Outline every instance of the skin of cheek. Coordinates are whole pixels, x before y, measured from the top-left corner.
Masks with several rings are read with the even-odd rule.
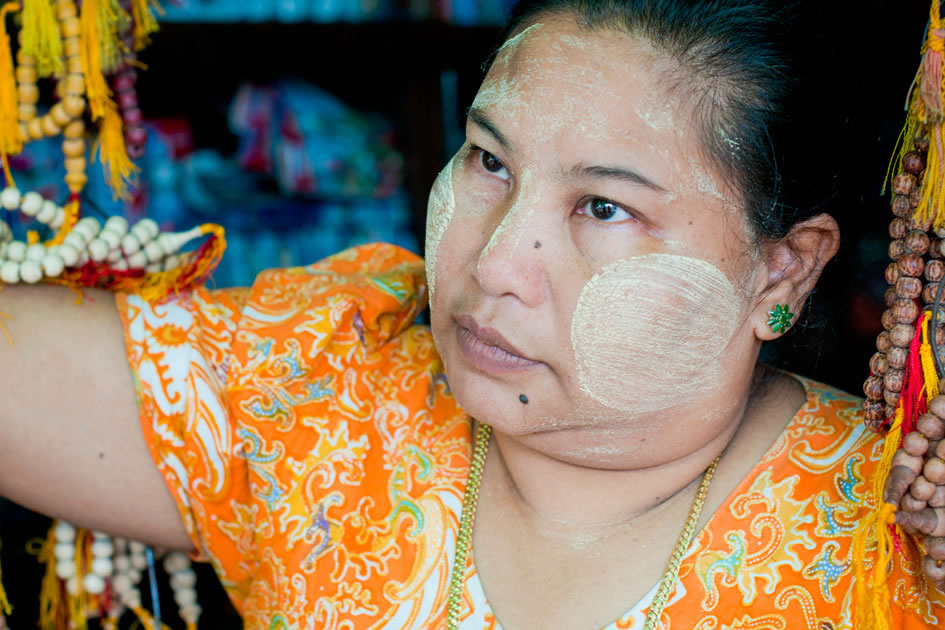
[[[431,303],[434,295],[436,279],[436,266],[441,238],[448,228],[456,206],[453,185],[454,157],[439,174],[432,188],[428,201],[425,236],[426,271]]]
[[[571,335],[578,385],[583,393],[605,407],[631,415],[647,414],[690,403],[719,385],[722,367],[720,358],[734,335],[741,301],[723,272],[703,260],[668,254],[652,254],[614,262],[592,278],[583,288],[572,320]]]

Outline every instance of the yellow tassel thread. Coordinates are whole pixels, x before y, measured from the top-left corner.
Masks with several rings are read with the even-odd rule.
[[[64,207],[64,219],[63,224],[56,235],[46,243],[47,247],[61,244],[77,222],[80,216],[80,207],[78,198],[73,198]]]
[[[152,0],[132,0],[132,14],[134,22],[134,28],[135,50],[142,50],[150,41],[150,35],[158,30],[158,24],[152,11],[152,7],[156,11],[161,12],[160,4]]]
[[[145,277],[143,282],[136,287],[128,287],[140,295],[146,301],[158,301],[173,293],[188,289],[198,281],[204,279],[218,264],[225,250],[226,245],[224,229],[220,226],[215,224],[205,224],[200,226],[203,234],[210,234],[212,238],[209,249],[205,250],[201,256],[191,255],[191,260],[177,268],[170,271],[149,274]]]
[[[0,152],[0,162],[2,162],[3,173],[6,180],[8,186],[16,188],[16,185],[9,165],[9,161],[5,153]]]
[[[929,336],[929,332],[931,315],[927,313],[922,322],[922,342],[920,348],[920,358],[923,375],[923,391],[927,401],[931,401],[935,397],[939,395],[939,380],[932,352]]]
[[[77,590],[75,594],[67,593],[67,605],[69,616],[69,627],[73,630],[87,630],[88,597],[84,587],[84,577],[89,571],[89,562],[91,534],[87,529],[77,528],[76,532],[74,561],[76,566]]]
[[[81,60],[86,79],[86,93],[93,120],[101,121],[98,152],[107,180],[116,198],[127,198],[127,187],[137,170],[126,151],[120,115],[104,76],[108,65],[116,66],[118,62],[116,55],[121,50],[116,28],[122,15],[127,17],[114,0],[83,0],[80,18],[80,42]]]
[[[19,126],[17,93],[10,39],[6,27],[6,20],[9,13],[19,10],[19,5],[13,1],[3,5],[0,9],[0,155],[6,156],[19,154],[22,150],[23,143]],[[9,170],[5,167],[5,171],[9,178]]]
[[[54,550],[56,541],[54,532],[56,523],[54,520],[39,555],[39,561],[44,564],[46,568],[41,587],[40,598],[40,610],[39,627],[43,630],[56,630],[58,625],[57,621],[62,604],[60,587],[58,578],[56,574],[56,561]]]
[[[857,623],[855,627],[859,630],[889,630],[891,623],[890,597],[886,577],[893,542],[887,526],[894,523],[895,505],[883,502],[882,496],[886,481],[890,473],[893,456],[900,446],[903,417],[902,401],[900,401],[891,427],[885,438],[883,452],[873,480],[874,509],[861,523],[853,541],[852,553],[855,574]],[[872,580],[867,577],[864,563],[869,540],[875,531],[876,557],[874,562]]]
[[[65,71],[65,66],[63,58],[63,46],[58,23],[50,0],[23,0],[22,25],[22,48],[25,54],[35,58],[38,77],[44,77],[52,75],[62,75]]]
[[[12,611],[12,607],[10,604],[4,588],[2,582],[2,567],[0,567],[0,613],[5,615],[9,615]]]

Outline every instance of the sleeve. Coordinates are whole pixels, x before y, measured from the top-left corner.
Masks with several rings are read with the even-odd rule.
[[[279,383],[301,375],[299,387],[312,391],[314,376],[347,371],[359,355],[367,355],[412,324],[425,303],[423,260],[391,245],[372,245],[351,249],[311,266],[263,272],[250,289],[196,290],[153,304],[133,295],[116,297],[126,337],[127,353],[137,392],[141,426],[149,449],[178,506],[183,521],[193,541],[196,559],[211,561],[238,608],[252,581],[261,532],[279,536],[265,521],[274,508],[272,497],[277,488],[292,487],[293,463],[305,459],[305,452],[293,452],[285,422],[273,422],[273,407],[258,402],[264,399],[277,406],[303,399]],[[272,467],[258,464],[269,435],[278,438],[280,459],[289,464]],[[316,415],[331,408],[331,400],[317,400],[306,412]],[[279,350],[292,349],[289,360]]]

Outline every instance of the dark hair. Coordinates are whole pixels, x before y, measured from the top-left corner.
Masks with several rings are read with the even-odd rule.
[[[782,239],[795,223],[812,215],[780,202],[781,178],[772,138],[772,128],[779,124],[790,82],[783,42],[788,21],[786,3],[751,0],[521,0],[514,9],[504,40],[547,14],[568,14],[588,29],[618,29],[640,37],[678,63],[681,70],[666,78],[669,90],[689,90],[688,96],[696,95],[695,113],[701,120],[701,135],[707,155],[719,165],[721,174],[741,195],[756,235],[763,239]]]

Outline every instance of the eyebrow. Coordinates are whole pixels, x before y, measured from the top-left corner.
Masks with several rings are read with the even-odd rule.
[[[571,169],[571,174],[580,177],[598,179],[609,179],[641,185],[659,193],[669,193],[669,190],[638,172],[632,169],[612,166],[587,166],[579,165]],[[471,107],[467,110],[467,119],[491,135],[505,151],[511,151],[512,147],[509,141],[496,126],[482,109]]]
[[[493,136],[495,140],[499,143],[504,150],[508,151],[512,150],[511,144],[505,136],[499,130],[483,110],[475,107],[470,107],[467,111],[467,118],[472,122]]]
[[[627,168],[606,166],[579,166],[572,169],[572,174],[579,176],[600,179],[609,179],[627,182],[640,185],[660,193],[669,193],[670,191],[636,171]]]

